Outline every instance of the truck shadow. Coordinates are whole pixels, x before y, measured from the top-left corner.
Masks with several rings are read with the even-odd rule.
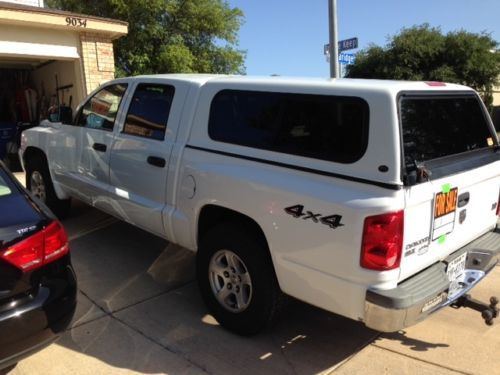
[[[432,343],[408,337],[405,331],[400,331],[398,332],[381,334],[380,338],[386,339],[394,341],[399,341],[401,345],[407,346],[411,350],[419,352],[423,352],[427,351],[431,349],[440,348],[446,348],[450,346],[448,344],[436,343]]]

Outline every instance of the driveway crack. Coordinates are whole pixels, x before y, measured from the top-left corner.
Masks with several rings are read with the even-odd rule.
[[[171,347],[160,342],[149,336],[145,333],[133,326],[127,323],[113,314],[109,314],[109,316],[125,326],[143,337],[149,341],[159,346],[165,350],[175,355],[179,356],[185,360],[193,366],[209,375],[214,375],[204,366],[199,364],[194,361],[188,356],[181,352]]]
[[[434,362],[415,357],[404,353],[401,353],[397,351],[380,346],[376,344],[371,344],[375,347],[379,349],[383,350],[396,354],[415,360],[421,362],[438,367],[443,368],[447,370],[452,371],[459,374],[468,375],[474,375],[471,373],[459,370],[455,368],[451,368],[451,367],[438,364]]]

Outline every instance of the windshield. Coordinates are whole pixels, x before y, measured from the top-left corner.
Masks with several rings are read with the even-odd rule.
[[[442,157],[485,148],[494,145],[492,135],[480,101],[475,95],[457,95],[413,96],[409,95],[403,97],[400,102],[400,113],[402,126],[405,162],[407,170],[413,170],[418,163]]]

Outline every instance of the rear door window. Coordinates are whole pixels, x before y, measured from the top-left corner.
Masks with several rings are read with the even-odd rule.
[[[175,91],[174,86],[153,84],[140,84],[137,88],[131,102],[124,126],[123,133],[157,140],[164,140],[169,114]]]
[[[352,97],[249,91],[223,90],[214,97],[211,105],[209,123],[209,135],[213,140],[267,150],[342,163],[352,163],[360,159],[366,151],[368,139],[369,110],[367,102],[360,98]]]
[[[485,149],[493,145],[492,133],[482,106],[478,98],[474,95],[452,95],[418,96],[404,95],[400,101],[400,114],[402,130],[405,164],[408,171],[414,170],[416,165],[420,163],[448,156],[455,155],[469,151]]]

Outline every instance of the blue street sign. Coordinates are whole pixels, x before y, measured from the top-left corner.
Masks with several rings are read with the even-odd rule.
[[[343,52],[339,54],[339,63],[347,65],[351,65],[355,63],[355,55],[350,53],[345,53]]]
[[[352,38],[339,41],[338,44],[338,51],[340,52],[346,50],[354,49],[358,48],[358,38],[356,37]]]

